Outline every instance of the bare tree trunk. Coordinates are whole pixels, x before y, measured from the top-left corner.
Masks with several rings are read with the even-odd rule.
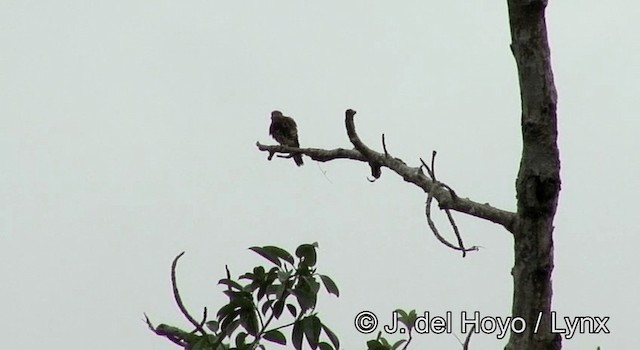
[[[557,206],[560,187],[560,163],[557,142],[556,93],[551,66],[545,19],[546,0],[508,0],[509,15],[512,41],[511,48],[517,64],[521,95],[523,150],[516,186],[517,196],[517,214],[514,229],[514,244],[515,262],[512,271],[514,286],[512,316],[524,318],[528,329],[522,333],[512,332],[506,350],[561,350],[561,337],[551,333],[550,320],[552,289],[551,277],[553,268],[553,221]]]

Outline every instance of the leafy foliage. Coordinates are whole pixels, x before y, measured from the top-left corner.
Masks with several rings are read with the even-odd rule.
[[[377,338],[367,341],[367,350],[405,350],[412,341],[412,332],[417,318],[417,314],[415,310],[412,310],[408,313],[401,309],[396,309],[394,315],[398,321],[400,326],[404,327],[407,331],[399,333],[407,334],[407,339],[401,339],[391,344],[386,338],[381,336],[383,334],[379,332]]]
[[[154,328],[147,317],[147,324],[152,331],[189,350],[242,350],[265,349],[264,341],[282,345],[288,345],[285,329],[289,329],[291,343],[296,350],[302,350],[305,341],[311,349],[332,350],[340,348],[339,338],[322,322],[315,310],[318,293],[323,285],[328,293],[339,296],[338,287],[329,276],[318,274],[316,270],[318,243],[300,245],[295,251],[295,258],[284,249],[274,246],[253,247],[249,249],[275,265],[268,270],[261,266],[256,266],[252,270],[241,275],[236,279],[232,279],[228,268],[226,277],[217,282],[227,288],[223,292],[229,299],[228,303],[219,308],[215,319],[207,320],[206,311],[203,321],[199,324],[186,312],[179,297],[175,280],[172,280],[177,304],[196,329],[190,332],[162,324]],[[180,254],[174,261],[171,274],[175,276],[175,266]]]

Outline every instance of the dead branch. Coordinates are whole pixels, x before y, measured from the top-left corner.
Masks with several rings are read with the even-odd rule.
[[[448,209],[480,218],[504,226],[509,232],[513,232],[516,216],[514,212],[498,209],[486,203],[483,204],[469,199],[460,197],[448,186],[432,178],[433,167],[428,167],[424,163],[418,167],[411,167],[399,158],[393,157],[388,153],[380,153],[371,149],[362,142],[356,132],[354,121],[355,111],[350,109],[345,112],[345,124],[349,138],[355,149],[346,149],[340,148],[329,150],[314,148],[299,148],[276,145],[262,145],[257,141],[256,145],[260,151],[269,152],[269,160],[277,153],[290,153],[294,152],[305,155],[316,161],[325,162],[340,159],[347,159],[365,162],[370,165],[373,177],[377,179],[381,174],[380,169],[384,166],[402,177],[404,181],[411,183],[422,189],[425,193],[430,194],[438,201],[440,209]],[[421,171],[423,165],[430,174],[426,175]]]
[[[473,326],[467,335],[465,339],[465,341],[463,345],[463,350],[468,350],[469,348],[470,341],[471,337],[473,334],[475,330],[475,326]]]
[[[456,237],[458,242],[458,246],[454,246],[444,239],[439,233],[431,218],[431,204],[433,197],[430,193],[428,195],[425,212],[429,226],[436,237],[445,245],[453,249],[462,251],[462,256],[466,257],[466,251],[477,251],[479,247],[475,246],[468,249],[464,247],[464,243],[461,236],[452,214],[448,208],[443,209],[445,212]],[[432,151],[431,166],[429,168],[421,158],[420,160],[427,170],[430,176],[433,181],[440,184],[449,190],[455,202],[458,198],[450,187],[438,181],[436,177],[435,166],[435,158],[438,152]]]
[[[177,285],[176,272],[177,263],[180,257],[182,257],[186,252],[182,252],[173,259],[171,270],[171,279],[173,292],[176,303],[181,311],[185,317],[195,328],[199,332],[203,335],[207,334],[201,323],[197,322],[188,312],[181,299],[178,289]],[[206,318],[206,312],[205,315]]]
[[[471,251],[476,251],[480,249],[476,246],[472,246],[471,248],[465,248],[461,237],[458,229],[454,221],[453,223],[451,216],[450,218],[450,222],[453,228],[458,241],[458,245],[457,246],[451,243],[444,238],[439,232],[436,226],[431,217],[431,205],[433,198],[432,194],[428,194],[426,203],[425,208],[425,213],[427,220],[428,225],[431,230],[439,241],[444,245],[454,250],[460,250],[465,258],[466,252]],[[450,217],[450,212],[448,214]]]

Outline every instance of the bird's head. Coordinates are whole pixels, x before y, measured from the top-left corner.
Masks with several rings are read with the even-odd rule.
[[[282,117],[283,116],[282,112],[278,110],[275,110],[271,112],[271,116],[272,120],[274,118]]]

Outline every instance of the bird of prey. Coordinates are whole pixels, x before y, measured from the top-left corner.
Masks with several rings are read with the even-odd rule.
[[[280,144],[286,146],[299,148],[297,128],[296,122],[291,117],[285,116],[281,112],[276,110],[271,113],[271,124],[269,130],[269,134]],[[293,158],[297,166],[303,165],[303,160],[301,154],[294,154]]]

